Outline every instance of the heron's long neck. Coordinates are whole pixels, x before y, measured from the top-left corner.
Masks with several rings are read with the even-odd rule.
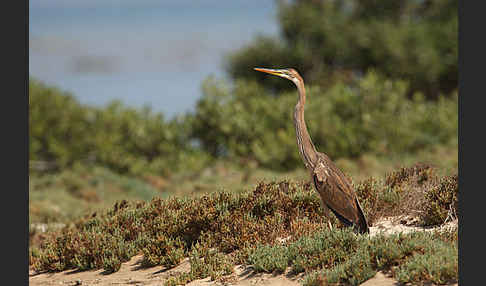
[[[294,123],[296,132],[297,142],[299,149],[300,153],[307,168],[314,168],[314,165],[317,159],[317,152],[308,132],[304,118],[305,92],[305,87],[301,84],[297,86],[299,94],[299,99],[294,112]]]

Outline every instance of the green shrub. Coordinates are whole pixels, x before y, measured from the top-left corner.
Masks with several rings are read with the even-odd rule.
[[[278,97],[269,97],[263,87],[253,82],[238,81],[232,90],[212,80],[207,80],[203,86],[204,95],[198,102],[195,112],[167,121],[161,113],[153,113],[149,108],[139,109],[126,107],[115,101],[105,108],[97,108],[81,105],[70,95],[31,79],[30,85],[29,104],[30,113],[29,144],[30,159],[32,163],[44,162],[46,167],[63,168],[80,164],[100,164],[120,173],[135,175],[170,175],[182,170],[186,172],[198,172],[215,158],[228,158],[246,166],[254,162],[259,166],[276,170],[290,170],[302,165],[296,144],[292,115],[297,96],[295,91],[285,93]],[[306,119],[310,134],[317,148],[334,158],[355,158],[363,154],[397,154],[417,152],[427,147],[447,144],[457,139],[458,118],[457,107],[457,93],[450,98],[441,97],[435,102],[425,101],[419,93],[411,100],[406,99],[407,86],[405,82],[387,80],[371,71],[354,86],[337,83],[324,92],[316,87],[309,86]]]
[[[247,46],[230,54],[227,59],[226,68],[233,79],[257,80],[271,90],[280,90],[293,88],[291,83],[256,73],[249,68],[254,67],[293,67],[300,71],[307,83],[329,88],[338,82],[352,83],[371,68],[391,79],[404,79],[410,82],[410,95],[419,90],[429,98],[436,98],[441,93],[448,94],[458,87],[458,32],[457,1],[450,0],[436,1],[363,1],[359,0],[343,1],[327,1],[323,0],[301,1],[280,1],[278,7],[278,23],[281,32],[278,37],[258,36]]]
[[[229,257],[220,252],[215,251],[214,249],[209,249],[199,244],[196,244],[189,258],[191,268],[189,272],[183,272],[169,278],[165,285],[171,286],[172,285],[184,285],[194,280],[210,277],[212,281],[218,280],[222,277],[233,273],[233,263]]]
[[[278,245],[274,246],[264,245],[260,245],[249,255],[248,259],[248,263],[252,264],[255,271],[260,272],[266,272],[271,273],[275,271],[281,273],[285,272],[288,265],[288,259],[287,249],[283,246]]]
[[[318,268],[329,268],[346,260],[349,253],[353,253],[358,248],[357,240],[353,232],[349,229],[330,231],[329,228],[311,235],[303,237],[291,244],[288,248],[290,264],[292,265],[292,272],[298,273]]]
[[[458,273],[458,252],[457,245],[437,244],[428,245],[426,252],[420,255],[415,255],[406,262],[398,267],[395,276],[399,282],[404,283],[432,282],[436,284],[445,284],[457,281]]]
[[[29,159],[33,161],[38,161],[42,160],[55,162],[58,169],[71,163],[76,160],[87,159],[92,153],[94,147],[90,133],[90,127],[95,117],[95,110],[91,108],[81,106],[75,98],[70,93],[64,92],[54,87],[46,85],[34,79],[29,79]]]
[[[356,251],[347,253],[342,263],[338,264],[331,268],[321,270],[317,267],[304,278],[304,285],[359,285],[375,275],[377,271],[389,272],[402,283],[412,282],[422,284],[426,282],[442,283],[458,281],[458,264],[457,243],[453,241],[443,241],[442,237],[457,234],[456,231],[447,233],[435,232],[430,233],[422,232],[415,232],[406,234],[380,235],[367,239],[362,237],[356,238],[358,247]],[[314,252],[313,256],[317,256],[319,252]]]
[[[98,108],[82,105],[73,96],[54,87],[45,85],[34,79],[30,79],[29,86],[29,158],[33,163],[44,162],[44,168],[59,169],[72,166],[79,163],[88,164],[100,164],[120,173],[127,173],[132,175],[155,174],[168,174],[181,170],[189,171],[201,169],[210,158],[192,146],[188,137],[190,128],[185,121],[179,118],[175,118],[169,121],[165,119],[162,113],[153,113],[150,108],[137,109],[123,106],[119,101],[114,101],[105,108]]]
[[[306,277],[303,284],[307,286],[316,285],[316,286],[325,285],[338,285],[342,284],[349,285],[358,285],[371,278],[376,275],[376,270],[374,270],[370,262],[371,260],[369,253],[365,251],[360,252],[355,254],[343,263],[339,264],[332,268],[322,271],[318,271],[312,272],[308,275]]]
[[[318,150],[325,152],[333,159],[344,157],[356,157],[363,153],[378,154],[395,154],[416,152],[426,147],[441,144],[446,144],[457,137],[458,120],[457,107],[457,95],[447,99],[442,97],[436,102],[425,101],[419,94],[410,100],[406,99],[407,86],[405,82],[387,80],[372,72],[361,79],[356,87],[351,87],[338,83],[325,92],[316,87],[308,87],[307,97],[306,120],[310,135]],[[216,157],[245,158],[255,161],[261,166],[278,170],[290,170],[302,165],[296,144],[292,113],[297,100],[296,91],[284,93],[278,97],[267,96],[267,92],[259,85],[253,82],[237,81],[233,89],[210,78],[203,85],[204,96],[199,100],[195,112],[190,117],[192,121],[192,137],[201,142],[202,149]]]

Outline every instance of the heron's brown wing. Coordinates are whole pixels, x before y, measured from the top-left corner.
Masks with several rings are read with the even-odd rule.
[[[359,211],[356,202],[356,196],[349,180],[328,158],[320,157],[318,162],[315,167],[312,174],[315,187],[321,196],[324,203],[331,209],[350,222],[357,223],[359,219]]]

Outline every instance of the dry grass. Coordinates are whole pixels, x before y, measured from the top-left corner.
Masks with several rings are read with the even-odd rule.
[[[447,215],[451,213],[452,219],[456,219],[458,186],[457,181],[457,175],[449,176],[439,176],[434,168],[429,165],[420,163],[411,167],[403,168],[387,174],[382,181],[372,177],[356,185],[356,191],[370,225],[378,219],[382,217],[401,215],[409,215],[419,217],[423,225],[436,225],[444,222]]]

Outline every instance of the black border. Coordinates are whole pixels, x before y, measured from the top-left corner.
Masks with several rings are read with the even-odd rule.
[[[28,285],[28,234],[28,156],[29,152],[28,143],[28,115],[29,111],[28,98],[28,30],[29,26],[28,19],[28,1],[13,1],[3,6],[0,23],[2,28],[2,46],[3,55],[2,68],[4,72],[2,76],[2,126],[2,162],[4,167],[2,173],[2,230],[3,248],[8,252],[4,252],[3,269],[7,281],[2,284],[17,285]]]
[[[459,222],[459,285],[480,285],[485,284],[481,280],[484,257],[480,257],[484,244],[483,228],[485,215],[481,212],[486,209],[484,201],[480,196],[484,187],[484,156],[477,151],[484,149],[485,143],[482,139],[485,130],[484,107],[479,101],[484,97],[484,74],[485,64],[483,59],[486,48],[483,31],[484,23],[484,9],[480,8],[481,1],[474,1],[458,0],[458,12],[459,24],[458,29],[459,45],[458,49],[459,71],[459,129],[458,160],[459,194],[458,198],[459,204],[458,210]],[[469,229],[470,235],[466,234]],[[472,230],[476,234],[471,234]],[[473,283],[479,279],[478,283]]]
[[[29,43],[29,0],[24,1],[18,1],[26,6],[21,6],[23,9],[25,17],[22,21],[25,23],[24,30],[24,41],[23,45],[24,49],[23,51],[25,63],[24,77],[23,81],[24,85],[24,95],[22,102],[22,109],[25,113],[25,121],[22,126],[26,126],[25,134],[26,138],[24,140],[25,159],[20,162],[24,162],[23,167],[25,173],[24,186],[25,192],[22,196],[25,206],[24,212],[25,217],[24,220],[26,224],[24,227],[25,236],[24,245],[25,243],[26,270],[27,274],[25,277],[25,284],[29,283],[29,278],[28,274],[29,268],[29,254],[28,250],[29,242],[29,206],[28,208],[29,200],[29,130],[29,61],[29,49],[28,51]]]

